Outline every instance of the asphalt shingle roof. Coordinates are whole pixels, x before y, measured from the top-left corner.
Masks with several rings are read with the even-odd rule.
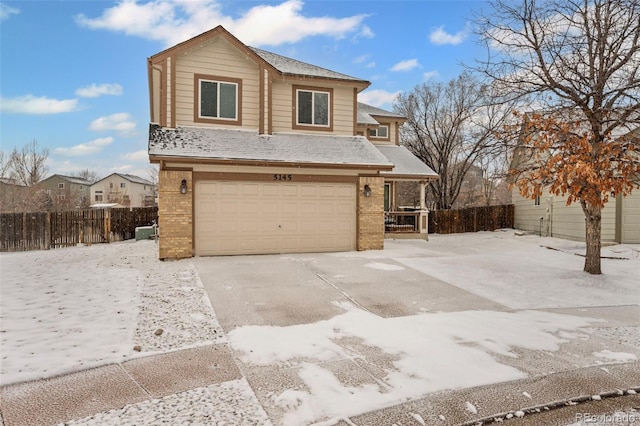
[[[305,134],[276,133],[272,135],[260,135],[254,131],[189,127],[164,128],[152,123],[150,128],[149,145],[149,156],[185,158],[202,158],[224,160],[238,160],[262,162],[300,163],[326,165],[337,165],[388,168],[393,165],[367,139],[361,136],[313,135]]]
[[[388,177],[396,177],[430,179],[438,179],[438,174],[425,164],[405,147],[396,145],[385,145],[379,144],[374,146],[395,166],[391,172],[381,172],[381,175]]]
[[[276,69],[284,74],[326,78],[334,79],[355,81],[369,84],[369,82],[355,77],[340,73],[324,68],[303,62],[257,48],[248,47],[264,60]]]

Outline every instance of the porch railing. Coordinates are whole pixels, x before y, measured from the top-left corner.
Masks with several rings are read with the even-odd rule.
[[[420,212],[385,212],[385,233],[419,233],[419,222]]]

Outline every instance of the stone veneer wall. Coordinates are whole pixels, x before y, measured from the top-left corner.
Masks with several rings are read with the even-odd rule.
[[[361,251],[366,250],[370,250],[383,249],[384,245],[384,177],[371,177],[361,176],[358,182],[358,221],[357,250]],[[364,187],[367,183],[371,189],[371,197],[364,197]]]
[[[160,170],[158,177],[159,199],[159,259],[179,259],[193,256],[193,183],[191,171],[172,171]],[[180,191],[181,182],[184,178],[187,182],[187,193],[183,195]]]

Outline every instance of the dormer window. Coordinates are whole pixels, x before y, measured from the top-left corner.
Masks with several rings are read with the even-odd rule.
[[[294,87],[294,99],[295,105],[294,128],[304,128],[318,130],[332,130],[331,118],[332,114],[332,89],[300,87]]]
[[[226,124],[240,124],[240,112],[241,80],[222,77],[199,75],[195,75],[195,92],[194,121],[198,122]]]
[[[369,129],[369,138],[389,139],[389,126],[387,125],[381,125],[376,128],[372,129]]]

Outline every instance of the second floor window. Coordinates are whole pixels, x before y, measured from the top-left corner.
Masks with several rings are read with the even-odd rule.
[[[64,189],[64,183],[59,183],[58,185],[58,189]]]
[[[296,90],[296,124],[300,126],[316,126],[330,128],[331,97],[331,91],[306,89],[300,88]]]
[[[195,121],[206,122],[218,122],[223,123],[236,124],[240,121],[239,117],[240,97],[240,80],[213,77],[208,76],[196,75],[196,104]]]
[[[380,125],[378,128],[369,130],[369,137],[387,139],[389,136],[388,126],[386,125]]]
[[[122,182],[121,184],[120,182],[120,188],[124,188],[126,187],[126,183]]]

